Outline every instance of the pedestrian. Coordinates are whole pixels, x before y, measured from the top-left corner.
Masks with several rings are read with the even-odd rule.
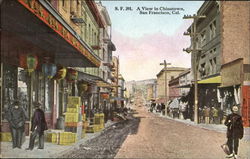
[[[205,123],[208,124],[209,124],[210,120],[209,117],[210,119],[210,108],[205,106],[204,109]]]
[[[13,103],[12,107],[9,110],[7,114],[7,119],[9,123],[10,131],[11,129],[12,141],[12,147],[13,149],[17,147],[21,149],[22,141],[23,136],[25,128],[25,122],[27,118],[28,120],[28,116],[26,112],[22,106],[21,106],[19,101],[17,100],[16,99]]]
[[[233,106],[232,109],[232,113],[227,116],[225,122],[226,127],[227,125],[227,139],[228,137],[227,144],[229,148],[230,153],[231,154],[227,156],[227,158],[231,158],[232,157],[237,158],[239,142],[240,141],[238,140],[243,138],[244,130],[243,126],[242,117],[236,113],[238,112],[238,106]]]
[[[217,109],[214,107],[213,106],[212,113],[213,123],[216,124],[218,124],[218,109]]]
[[[203,120],[204,113],[202,108],[199,108],[199,122],[201,123],[205,122]]]
[[[46,123],[44,111],[41,108],[41,103],[39,102],[34,102],[35,111],[34,112],[31,123],[31,128],[32,134],[31,132],[29,146],[26,150],[33,150],[34,146],[34,143],[37,136],[39,136],[39,142],[38,149],[44,149],[44,131],[47,130],[47,123]]]
[[[162,115],[165,115],[165,104],[163,103],[161,103],[161,107]]]
[[[219,121],[219,124],[221,124],[223,119],[224,113],[222,109],[220,108],[218,111],[219,120],[218,118]]]

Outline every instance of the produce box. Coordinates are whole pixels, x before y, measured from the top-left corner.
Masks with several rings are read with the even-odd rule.
[[[79,113],[79,108],[77,108],[67,107],[67,113]]]
[[[77,113],[67,113],[69,112],[65,113],[65,122],[78,122],[79,118],[79,114]]]
[[[4,142],[8,142],[12,141],[12,137],[10,132],[0,132],[1,137],[0,135],[1,140],[0,141]]]
[[[94,125],[89,125],[88,127],[87,125],[86,133],[94,133],[95,132]]]
[[[78,140],[77,139],[76,135],[77,137],[76,133],[68,132],[62,132],[64,133],[60,133],[59,141],[59,145],[69,145],[74,143]]]
[[[81,104],[81,98],[76,96],[68,96],[68,105],[66,106],[71,107],[79,107]]]
[[[54,143],[58,143],[58,137],[59,137],[58,133],[52,132],[48,132],[50,133],[46,133],[46,141],[49,142]]]

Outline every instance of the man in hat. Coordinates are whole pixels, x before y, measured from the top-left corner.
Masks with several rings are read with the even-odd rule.
[[[44,147],[44,131],[47,130],[47,123],[46,123],[44,111],[41,108],[41,103],[39,102],[34,102],[34,104],[35,110],[33,115],[32,120],[31,130],[32,132],[30,136],[29,148],[26,149],[29,150],[33,150],[34,146],[34,143],[37,136],[39,136],[39,144],[38,149],[43,149]]]
[[[237,106],[233,106],[232,109],[232,113],[228,115],[225,121],[225,125],[227,126],[227,139],[228,137],[227,144],[229,148],[230,153],[231,154],[227,156],[227,158],[231,158],[232,157],[237,158],[238,149],[239,143],[239,139],[241,139],[243,138],[243,134],[244,132],[242,118],[241,116],[237,114],[238,110],[238,108]]]
[[[19,101],[17,100],[15,100],[12,107],[9,110],[7,114],[7,119],[9,123],[10,128],[12,137],[13,148],[15,148],[17,147],[21,149],[23,133],[24,133],[25,123],[26,119],[28,119],[27,113],[26,112],[22,106],[21,106]]]

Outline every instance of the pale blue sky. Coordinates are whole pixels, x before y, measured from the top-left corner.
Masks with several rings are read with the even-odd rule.
[[[190,54],[185,53],[181,50],[190,46],[190,38],[186,36],[184,38],[183,34],[192,22],[192,20],[184,20],[183,16],[188,14],[191,15],[196,14],[199,8],[200,8],[204,1],[102,1],[102,3],[107,9],[111,19],[112,25],[113,36],[112,40],[116,47],[116,51],[112,54],[120,57],[120,71],[125,79],[126,81],[135,80],[140,80],[152,78],[156,78],[156,74],[163,68],[158,64],[165,59],[174,66],[184,67],[188,68],[191,64]],[[148,7],[152,8],[157,7],[178,8],[182,8],[185,10],[180,12],[180,14],[165,15],[143,15],[136,11],[138,7]],[[114,9],[117,7],[131,7],[134,11],[118,11]]]
[[[173,35],[176,30],[184,21],[182,18],[184,14],[194,14],[198,9],[202,5],[203,1],[117,1],[102,1],[102,4],[107,8],[112,21],[112,26],[114,30],[122,33],[132,37],[140,37],[146,34],[151,34],[157,32],[161,32],[167,35]],[[179,8],[183,8],[185,11],[181,11],[179,15],[141,15],[136,11],[137,7],[156,7]],[[116,11],[114,7],[131,7],[134,11]]]

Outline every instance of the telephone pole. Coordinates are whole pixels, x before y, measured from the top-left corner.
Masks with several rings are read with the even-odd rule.
[[[193,19],[193,23],[191,27],[191,32],[185,32],[184,35],[188,35],[191,36],[191,43],[192,49],[188,48],[187,49],[183,49],[183,51],[186,51],[188,53],[192,52],[192,53],[194,56],[194,65],[193,69],[194,81],[194,121],[197,125],[199,123],[198,118],[198,91],[197,74],[197,66],[198,54],[197,56],[198,51],[201,51],[201,49],[197,48],[196,44],[196,40],[197,36],[199,33],[196,32],[196,28],[197,20],[201,18],[206,18],[206,16],[202,15],[196,15],[194,14],[193,16],[189,15],[184,15],[183,19]]]
[[[168,87],[167,82],[168,84],[167,77],[167,65],[171,65],[171,63],[167,63],[165,59],[164,62],[165,63],[160,63],[160,65],[164,65],[164,73],[165,77],[164,75],[164,81],[165,95],[165,107],[166,105],[165,109],[167,107],[168,95],[167,96],[168,91]]]

